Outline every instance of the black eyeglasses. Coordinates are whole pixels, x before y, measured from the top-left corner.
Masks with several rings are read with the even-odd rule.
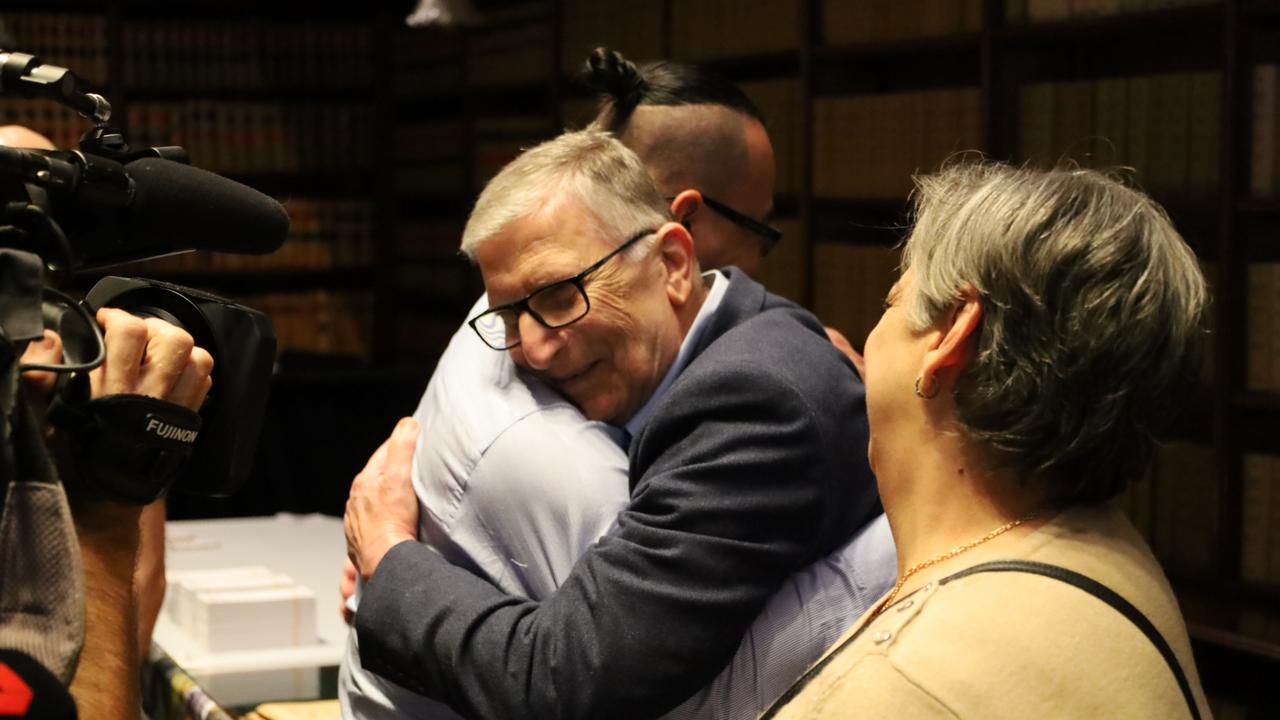
[[[521,312],[527,313],[548,330],[563,327],[580,320],[590,310],[590,301],[582,283],[588,276],[602,267],[611,259],[640,240],[657,232],[653,229],[646,229],[633,236],[576,276],[549,284],[514,302],[491,308],[467,322],[485,344],[496,350],[506,350],[517,346],[521,343],[518,324]]]
[[[762,255],[768,255],[776,245],[783,238],[783,233],[780,229],[750,217],[738,211],[726,204],[704,194],[702,198],[703,203],[723,216],[730,221],[760,236],[763,240]],[[667,202],[674,201],[674,197],[670,197]]]

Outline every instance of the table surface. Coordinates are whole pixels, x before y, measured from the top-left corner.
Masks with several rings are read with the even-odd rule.
[[[341,519],[329,516],[280,514],[276,516],[209,520],[170,521],[166,527],[166,562],[168,571],[197,570],[256,565],[288,575],[315,594],[319,643],[313,646],[239,652],[206,653],[198,650],[162,612],[152,638],[184,670],[194,673],[210,673],[335,666],[340,662],[346,645],[348,628],[341,618],[338,584],[347,549]]]

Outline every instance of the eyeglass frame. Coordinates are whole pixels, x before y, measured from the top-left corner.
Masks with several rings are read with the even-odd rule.
[[[657,229],[649,228],[637,233],[575,276],[545,284],[519,300],[494,307],[490,307],[467,322],[472,329],[489,348],[499,351],[509,350],[523,343],[519,336],[514,343],[500,347],[495,347],[477,326],[477,322],[488,315],[510,310],[514,311],[518,323],[521,312],[529,315],[545,328],[554,329],[566,327],[579,321],[589,313],[591,306],[590,298],[583,284],[587,277],[601,268],[610,260],[640,240],[656,233]],[[581,314],[569,321],[554,325],[549,323],[535,310],[529,306],[529,301],[535,296],[551,288],[565,284],[569,284],[575,287],[585,303],[585,308]]]
[[[784,235],[783,231],[776,227],[750,217],[726,204],[707,195],[701,194],[702,202],[707,206],[732,222],[760,236],[763,240],[762,255],[767,256],[782,239]],[[668,202],[674,202],[675,196],[666,198]]]

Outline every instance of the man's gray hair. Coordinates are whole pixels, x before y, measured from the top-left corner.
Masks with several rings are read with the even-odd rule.
[[[671,219],[668,205],[637,155],[608,133],[591,129],[565,134],[527,150],[501,170],[486,186],[477,201],[464,230],[461,251],[474,261],[477,247],[514,221],[530,217],[566,201],[576,204],[589,213],[597,231],[612,244],[620,245],[635,233],[650,227],[656,229]],[[654,237],[638,243],[627,253],[637,257],[655,242]]]
[[[959,421],[966,434],[990,448],[1001,467],[1052,483],[1059,500],[1083,503],[1115,496],[1147,469],[1157,434],[1192,393],[1197,376],[1207,294],[1206,284],[1195,256],[1158,205],[1147,196],[1097,171],[1078,169],[1043,171],[973,162],[916,179],[915,222],[904,248],[903,268],[913,268],[915,293],[905,300],[909,321],[921,330],[955,307],[961,289],[969,284],[978,290],[983,312],[975,357],[954,391]]]

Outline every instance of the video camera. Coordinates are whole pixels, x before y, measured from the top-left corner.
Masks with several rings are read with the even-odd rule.
[[[34,150],[0,147],[0,342],[5,352],[16,356],[48,326],[63,336],[66,363],[44,368],[71,376],[54,405],[64,422],[89,423],[91,431],[106,434],[115,460],[152,479],[174,474],[173,457],[191,455],[178,489],[202,495],[225,496],[234,493],[247,478],[262,421],[275,348],[274,328],[265,314],[198,290],[153,280],[103,277],[79,304],[58,290],[69,278],[84,271],[196,249],[264,255],[278,249],[287,235],[289,219],[281,204],[246,186],[189,165],[186,151],[179,147],[131,148],[120,131],[108,126],[111,106],[101,95],[89,92],[69,70],[43,63],[32,55],[0,50],[0,95],[52,98],[95,122],[75,150]],[[101,307],[118,307],[140,316],[156,317],[183,328],[215,358],[212,389],[192,427],[168,421],[163,413],[133,411],[87,418],[82,408],[88,399],[86,373],[105,358],[103,335],[92,316]],[[165,492],[168,483],[138,482],[110,489],[122,499],[143,503]],[[181,453],[165,453],[166,442],[180,445]],[[14,358],[4,357],[0,366],[8,367]]]

